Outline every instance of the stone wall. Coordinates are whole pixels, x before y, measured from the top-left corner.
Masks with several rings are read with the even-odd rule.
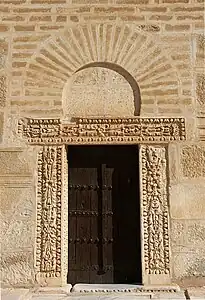
[[[0,172],[2,227],[1,231],[3,243],[2,254],[3,284],[22,285],[33,285],[35,280],[35,248],[36,200],[37,181],[36,176],[36,148],[27,145],[18,134],[17,126],[18,120],[21,116],[44,118],[60,117],[67,118],[81,114],[88,115],[117,116],[121,117],[135,115],[154,117],[186,117],[187,140],[178,144],[169,144],[169,154],[171,234],[173,262],[173,282],[181,282],[188,280],[197,280],[205,276],[205,263],[204,258],[205,238],[204,234],[205,220],[205,134],[204,57],[204,22],[203,18],[204,4],[201,0],[62,0],[3,0],[0,6]],[[87,98],[91,99],[93,111],[89,111],[89,102],[86,110],[82,110],[82,104]],[[141,108],[137,103],[141,100]]]

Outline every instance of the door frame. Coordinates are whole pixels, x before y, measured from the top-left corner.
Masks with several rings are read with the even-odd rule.
[[[67,145],[102,145],[107,144],[120,145],[139,144],[140,168],[140,199],[141,221],[141,240],[142,284],[171,284],[171,263],[168,197],[168,181],[169,175],[167,146],[169,142],[186,140],[185,118],[145,118],[135,117],[133,118],[76,118],[71,122],[58,119],[36,119],[26,118],[19,120],[18,128],[22,138],[26,139],[29,145],[36,146],[38,150],[37,173],[37,220],[35,250],[36,280],[39,285],[44,284],[52,286],[61,286],[67,284],[68,240],[68,172],[67,154],[66,149]]]
[[[125,174],[124,171],[127,165],[133,169],[129,168],[129,172],[131,171],[133,181],[132,188],[133,193],[130,199],[132,203],[135,207],[134,210],[129,206],[126,197],[120,198],[121,192],[118,193],[117,197],[110,196],[106,195],[104,200],[103,194],[100,202],[108,204],[109,208],[106,205],[106,208],[101,207],[103,214],[107,211],[112,211],[117,218],[120,211],[126,220],[130,219],[131,214],[132,225],[134,222],[135,229],[131,237],[128,233],[130,229],[126,225],[121,228],[124,233],[128,239],[133,241],[133,246],[132,255],[130,253],[130,246],[124,248],[124,239],[122,239],[121,234],[117,238],[116,233],[116,228],[118,220],[112,218],[112,221],[104,220],[102,224],[107,221],[106,226],[106,231],[109,225],[110,226],[108,230],[109,232],[108,237],[103,230],[105,230],[104,225],[102,225],[102,229],[103,237],[106,237],[107,239],[114,238],[114,245],[112,242],[103,246],[104,250],[108,246],[109,248],[113,246],[111,255],[109,250],[109,264],[105,255],[105,258],[103,253],[104,267],[108,264],[108,268],[113,266],[112,275],[110,273],[110,281],[107,277],[108,274],[103,274],[102,279],[104,278],[108,283],[115,284],[115,281],[118,281],[116,273],[116,269],[124,272],[124,276],[129,276],[130,274],[125,271],[123,266],[128,265],[128,260],[130,267],[135,275],[131,278],[133,278],[132,282],[137,282],[138,285],[140,285],[142,281],[141,262],[141,249],[138,247],[141,247],[140,226],[141,228],[140,219],[140,203],[139,199],[140,197],[139,162],[139,149],[138,145],[79,145],[67,145],[68,165],[68,176],[69,186],[71,183],[71,190],[77,190],[72,186],[88,184],[87,180],[83,183],[76,180],[78,177],[84,180],[86,175],[84,174],[82,178],[80,171],[78,176],[76,172],[78,168],[89,169],[97,169],[92,179],[96,182],[91,183],[95,186],[96,183],[100,189],[105,185],[111,185],[112,193],[119,189],[113,181],[113,177],[109,176],[109,184],[106,180],[108,177],[104,177],[106,170],[110,169],[119,175],[119,166],[122,173]],[[89,282],[89,279],[85,279],[76,281],[70,278],[69,272],[71,272],[70,267],[70,254],[74,261],[74,254],[71,254],[69,250],[68,255],[68,282],[71,283],[79,283],[77,282],[94,284],[95,276],[93,273],[92,278]],[[72,198],[72,193],[69,192],[68,197],[68,205],[73,207],[71,209],[72,212],[80,210],[83,210],[83,208],[79,208],[79,202],[78,204],[78,208],[72,203],[70,202]],[[73,243],[76,237],[83,238],[83,236],[73,235],[68,225],[68,230],[69,234],[68,237],[72,240],[69,245]],[[120,207],[116,208],[116,201],[118,202],[119,199],[122,204],[124,203],[127,207],[128,211],[123,210],[119,210]],[[120,252],[122,257],[121,262],[118,258],[118,264],[115,263],[117,254],[119,252],[119,248],[122,248]],[[78,263],[78,256],[76,256],[75,266],[74,268],[72,263],[72,272],[75,272],[75,267],[81,267]],[[87,270],[89,275],[89,266],[94,266],[87,263],[82,270],[83,271]],[[74,183],[72,177],[72,172],[70,168],[75,168],[75,181]],[[95,195],[93,201],[99,201],[99,193],[96,192]],[[91,226],[99,226],[98,221],[95,221]],[[68,220],[70,225],[70,217],[73,221],[73,214],[71,217],[69,213]],[[122,187],[126,183],[123,179],[120,184]],[[98,211],[99,207],[100,206],[90,209]],[[96,230],[98,233],[96,237],[100,239],[99,232],[100,231]],[[98,258],[93,264],[98,265]],[[97,278],[97,269],[95,265],[95,272]],[[104,159],[95,154],[103,155]],[[90,198],[84,198],[88,203]],[[109,203],[105,203],[107,202],[107,196],[109,197]],[[78,222],[78,215],[74,222]],[[92,244],[95,249],[97,244]],[[128,258],[127,263],[125,263],[126,257]],[[124,158],[127,156],[129,157],[124,161]],[[101,179],[99,182],[99,175],[99,171]],[[91,221],[93,216],[89,216]],[[88,207],[84,210],[89,211]],[[74,224],[71,228],[75,228]],[[125,279],[123,282],[121,283],[126,283]],[[87,169],[85,172],[90,172]],[[83,215],[79,215],[80,218]],[[99,277],[99,283],[100,281],[100,275]],[[113,225],[114,227],[114,233],[113,230]],[[89,237],[87,235],[86,239]],[[92,251],[91,249],[87,251]],[[85,154],[86,151],[87,157]],[[81,161],[81,164],[78,162]],[[75,164],[77,161],[77,165]]]

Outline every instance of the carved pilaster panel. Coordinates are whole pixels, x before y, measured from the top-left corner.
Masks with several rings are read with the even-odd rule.
[[[46,277],[57,277],[61,276],[61,203],[62,181],[62,147],[49,146],[45,146],[39,151],[38,158],[38,186],[37,209],[37,239],[36,243],[37,247],[36,252],[36,261],[37,271]]]
[[[0,76],[0,107],[1,107],[5,106],[6,100],[6,91],[7,93],[6,88],[6,77],[4,76]]]
[[[142,205],[143,249],[144,271],[146,275],[155,274],[170,274],[170,263],[169,240],[168,206],[167,183],[167,172],[166,149],[165,147],[147,145],[145,146],[141,146],[141,165],[142,187]]]

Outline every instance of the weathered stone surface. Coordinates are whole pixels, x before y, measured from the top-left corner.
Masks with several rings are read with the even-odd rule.
[[[187,294],[190,300],[198,300],[196,299],[200,300],[205,299],[205,286],[203,287],[198,288],[194,287],[189,287],[187,290]]]
[[[197,222],[193,220],[194,221],[190,221],[187,225],[187,231],[185,234],[185,236],[187,243],[188,244],[193,247],[193,246],[198,247],[205,248],[205,219],[204,217],[204,221]]]
[[[12,174],[24,176],[30,176],[32,175],[34,171],[35,161],[35,156],[33,151],[28,149],[22,149],[22,150],[17,148],[9,149],[8,148],[4,149],[0,149],[0,172],[1,176],[12,175]]]
[[[10,252],[2,253],[1,267],[2,281],[3,284],[8,285],[24,286],[33,285],[34,283],[34,271],[33,267],[34,261],[33,256],[33,252],[27,251],[23,251],[25,252],[18,251],[20,252]]]
[[[171,231],[171,243],[172,247],[175,246],[180,246],[185,244],[185,238],[184,234],[185,230],[185,226],[184,221],[180,220],[178,220],[172,219],[171,222],[171,227],[170,225]]]
[[[190,248],[185,251],[179,252],[173,252],[173,260],[174,262],[173,267],[174,277],[178,278],[183,277],[189,277],[194,276],[196,277],[201,276],[205,276],[205,253],[204,249],[202,249]]]
[[[172,219],[171,222],[171,237],[172,251],[175,252],[182,252],[180,253],[188,252],[192,251],[194,248],[199,250],[200,249],[204,249],[205,247],[205,219],[196,221],[197,220],[180,220]]]
[[[30,300],[32,296],[30,291],[28,290],[30,289],[12,289],[6,288],[1,291],[2,300]]]
[[[170,209],[171,217],[175,219],[203,219],[205,215],[205,188],[204,181],[202,181],[200,185],[200,183],[181,183],[174,185],[171,186],[170,191]]]
[[[121,75],[114,71],[99,67],[95,67],[82,70],[76,73],[72,80],[69,84],[70,86],[64,94],[65,110],[66,115],[70,117],[76,117],[80,116],[84,117],[97,116],[133,116],[135,111],[134,102],[135,101],[132,88],[128,81]]]
[[[174,144],[170,144],[168,148],[168,152],[169,160],[168,158],[169,166],[169,179],[172,184],[176,183],[179,177],[179,164],[178,145]]]
[[[196,36],[196,64],[200,66],[201,68],[202,66],[203,65],[200,65],[204,63],[205,55],[205,36],[202,34],[200,34]]]
[[[181,149],[181,159],[183,174],[186,177],[192,178],[205,177],[205,146],[203,145],[189,145],[191,146],[186,146]]]
[[[6,59],[6,56],[8,52],[8,43],[6,39],[7,38],[1,38],[0,41],[0,69],[4,68]]]
[[[90,300],[88,299],[97,300],[102,300],[113,299],[117,300],[123,299],[127,300],[142,299],[165,299],[163,300],[171,299],[169,300],[178,299],[180,300],[185,299],[184,291],[176,292],[172,293],[168,292],[154,293],[139,292],[130,294],[131,293],[106,293],[108,292],[100,293],[91,293],[83,295],[68,293],[68,285],[64,288],[44,288],[38,289],[34,291],[27,289],[3,289],[2,292],[3,300],[28,300],[32,299],[41,300],[58,300],[62,299],[69,300]],[[201,289],[195,289],[194,293],[201,293]]]
[[[197,100],[200,105],[201,105],[205,104],[205,75],[203,74],[198,74],[196,78],[196,90]]]
[[[31,179],[29,182],[26,178],[32,178],[33,172],[33,164],[34,162],[31,151],[23,151],[11,149],[1,149],[0,154],[0,188],[1,210],[1,240],[3,241],[1,249],[2,253],[2,280],[4,284],[17,285],[24,286],[22,285],[33,284],[34,280],[34,262],[33,249],[35,245],[35,191],[31,185]]]
[[[2,280],[4,284],[18,285],[23,286],[29,284],[33,284],[34,280],[34,271],[33,250],[35,238],[35,207],[34,203],[35,199],[35,194],[33,194],[33,190],[29,188],[11,187],[0,187],[1,209],[1,240],[3,241],[1,249],[2,253]]]

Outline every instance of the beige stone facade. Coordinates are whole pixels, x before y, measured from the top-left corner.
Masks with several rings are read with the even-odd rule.
[[[67,188],[67,167],[66,155],[67,145],[82,144],[139,144],[140,149],[142,262],[143,284],[148,285],[157,284],[204,285],[205,276],[205,100],[204,5],[203,1],[187,0],[174,1],[166,0],[30,0],[5,0],[0,3],[0,179],[2,260],[1,265],[3,286],[26,287],[44,285],[58,286],[66,284],[67,268],[67,229],[68,217],[66,211],[68,203]],[[52,200],[52,211],[48,213],[47,200],[50,196]],[[49,245],[46,231],[49,227],[51,237]]]

